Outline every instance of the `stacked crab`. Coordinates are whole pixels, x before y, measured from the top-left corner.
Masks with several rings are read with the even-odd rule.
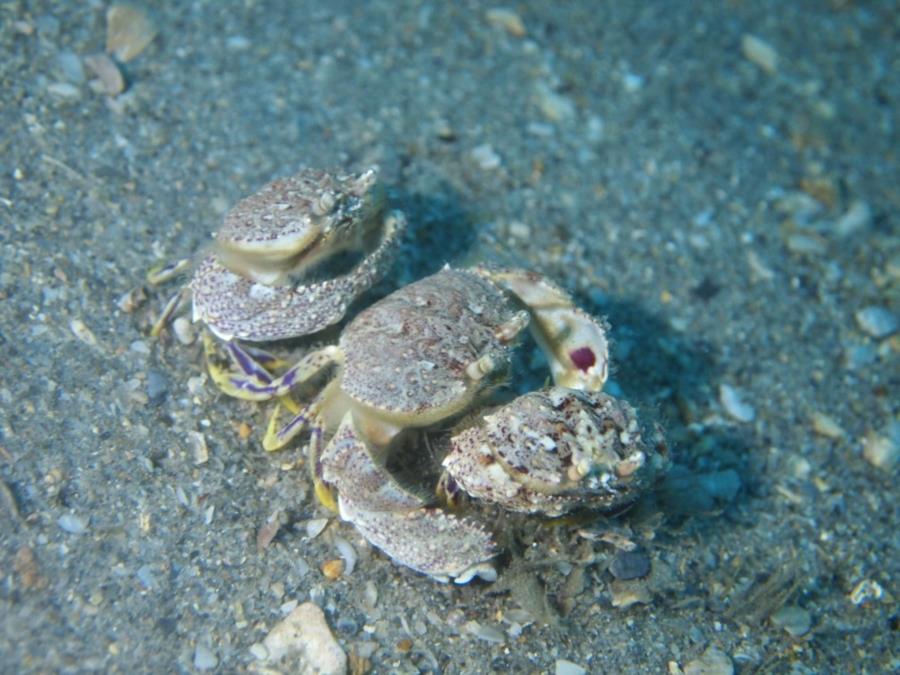
[[[601,391],[607,376],[608,350],[603,323],[577,307],[568,294],[538,274],[521,270],[445,269],[398,290],[358,313],[343,329],[337,343],[316,349],[276,376],[270,355],[235,341],[259,342],[310,334],[341,320],[349,304],[384,273],[405,223],[402,213],[386,211],[374,168],[354,177],[310,171],[271,184],[234,207],[216,237],[217,249],[198,266],[191,284],[195,320],[202,320],[222,340],[231,365],[219,366],[208,340],[212,379],[228,394],[242,399],[292,401],[291,394],[325,382],[281,425],[276,407],[263,443],[268,450],[283,447],[302,432],[309,435],[309,460],[318,495],[373,544],[399,563],[440,580],[495,579],[496,546],[490,533],[475,520],[435,504],[434,491],[400,480],[393,469],[398,452],[425,451],[432,436],[445,451],[438,491],[453,502],[462,494],[518,512],[557,516],[579,509],[614,510],[633,501],[665,469],[666,459],[643,439],[633,408]],[[492,405],[496,388],[510,373],[513,350],[527,327],[548,360],[554,385],[518,397],[503,405]],[[348,247],[363,251],[361,259],[350,271],[330,279],[315,276],[323,260]],[[165,311],[164,322],[185,294]]]

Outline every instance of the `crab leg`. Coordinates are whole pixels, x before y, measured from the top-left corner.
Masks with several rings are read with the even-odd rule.
[[[305,405],[292,417],[288,423],[282,426],[278,427],[278,414],[280,406],[275,409],[270,418],[266,434],[263,440],[263,446],[266,451],[274,451],[282,448],[305,429],[309,428],[313,436],[318,436],[320,443],[324,428],[324,424],[319,414],[322,405],[327,395],[327,390],[323,390],[311,401]],[[318,457],[318,452],[313,457]]]
[[[489,374],[494,373],[506,357],[495,349],[490,349],[480,355],[468,364],[465,373],[473,381],[479,381]],[[523,311],[517,313],[507,322],[497,327],[495,334],[497,341],[504,346],[514,342],[518,336],[529,324],[529,316],[527,312]]]
[[[154,324],[151,329],[150,334],[153,338],[159,337],[164,327],[168,325],[176,314],[184,307],[189,296],[189,290],[187,286],[182,286],[179,291],[168,300],[160,315]]]
[[[274,361],[275,357],[259,350],[252,352],[242,347],[235,342],[230,342],[225,344],[227,352],[232,362],[238,367],[239,371],[249,378],[253,378],[265,385],[271,384],[273,378],[271,374],[261,361],[269,360],[265,357],[270,357]]]
[[[365,442],[355,434],[352,415],[348,413],[321,456],[322,480],[337,489],[339,511],[342,519],[352,523],[365,538],[396,562],[444,582],[452,579],[458,584],[466,583],[478,575],[488,581],[496,580],[496,571],[488,561],[496,554],[495,545],[489,533],[473,521],[433,508],[425,508],[425,500],[399,485],[381,464],[373,458]]]
[[[155,286],[165,283],[188,269],[191,263],[190,259],[186,258],[171,263],[165,264],[160,267],[153,269],[149,271],[146,278],[148,283]]]
[[[158,337],[164,328],[183,307],[189,295],[189,290],[187,286],[182,286],[167,302],[161,314],[152,327],[150,333],[152,337]],[[173,263],[166,264],[160,268],[152,270],[147,274],[147,282],[154,286],[161,285],[187,270],[190,266],[190,259],[182,259]]]
[[[213,380],[226,395],[245,400],[261,401],[284,396],[293,388],[310,380],[332,365],[340,365],[342,358],[340,350],[333,345],[308,354],[279,377],[273,378],[267,372],[250,354],[234,343],[229,343],[229,352],[235,362],[239,364],[239,371],[229,371],[215,365],[208,359],[208,369]]]
[[[527,309],[532,319],[530,326],[535,339],[549,361],[555,384],[569,388],[590,391],[600,391],[608,376],[608,344],[604,324],[577,307],[569,294],[539,274],[520,269],[496,270],[480,267],[473,271],[488,279],[517,298]]]

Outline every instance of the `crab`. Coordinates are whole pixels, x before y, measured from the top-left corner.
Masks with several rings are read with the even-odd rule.
[[[192,281],[170,300],[151,332],[157,335],[191,294],[194,321],[201,321],[223,341],[237,338],[256,343],[312,334],[341,321],[351,303],[383,275],[391,261],[407,221],[400,211],[387,211],[375,166],[357,175],[306,169],[291,177],[275,180],[241,201],[226,215],[223,225],[214,236],[214,251],[202,259],[194,271]],[[349,272],[330,278],[321,272],[340,252],[365,251],[364,256]],[[188,266],[183,261],[152,276],[151,283],[160,283]]]
[[[337,343],[311,352],[277,378],[269,374],[259,360],[259,352],[249,352],[232,340],[225,345],[234,367],[230,371],[211,364],[210,371],[217,385],[227,394],[252,401],[284,397],[334,368],[333,376],[286,425],[279,427],[274,414],[262,445],[268,450],[280,449],[305,428],[310,431],[310,461],[318,494],[326,504],[332,499],[327,486],[337,486],[340,514],[359,528],[368,539],[401,562],[438,578],[454,578],[461,583],[476,576],[491,577],[485,566],[490,538],[479,528],[450,514],[429,512],[421,498],[408,492],[401,496],[384,477],[363,479],[371,474],[382,476],[388,458],[405,431],[437,427],[478,408],[508,373],[513,346],[519,334],[528,326],[549,362],[555,384],[570,389],[597,393],[606,381],[608,350],[605,329],[601,321],[575,306],[572,297],[540,275],[523,270],[459,269],[448,268],[400,289],[359,313],[343,330]],[[428,542],[427,532],[442,528],[455,533],[463,549],[482,552],[456,556],[461,562],[424,568],[402,553],[392,553],[387,540],[396,541],[392,528],[408,527],[417,522],[425,529],[406,540]],[[340,470],[342,451],[362,448],[369,464],[356,457]],[[341,490],[341,475],[358,487]],[[374,514],[390,514],[373,526]],[[406,511],[405,520],[395,518],[398,511]]]
[[[443,461],[444,473],[439,484],[457,500],[461,493],[507,510],[556,517],[583,508],[604,511],[620,510],[632,502],[665,470],[669,462],[658,446],[650,448],[644,441],[632,406],[601,392],[586,392],[554,386],[528,393],[471,421],[449,439],[450,450]],[[490,560],[498,553],[491,534],[475,521],[433,506],[433,501],[399,482],[372,454],[365,441],[356,434],[350,422],[345,419],[320,458],[323,479],[337,490],[339,511],[370,542],[398,563],[442,581],[467,582],[477,576],[488,581],[496,580],[496,571]]]

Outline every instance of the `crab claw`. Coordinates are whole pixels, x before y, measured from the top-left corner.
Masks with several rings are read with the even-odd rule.
[[[297,285],[267,285],[232,271],[213,255],[207,257],[199,265],[190,286],[193,298],[193,321],[203,321],[222,340],[236,338],[256,342],[263,342],[305,335],[321,330],[343,319],[349,305],[363,292],[379,279],[393,258],[406,225],[405,215],[395,210],[385,216],[380,244],[350,272],[337,278]]]
[[[570,295],[541,275],[530,271],[514,269],[508,270],[495,270],[479,267],[475,271],[515,297],[523,304],[531,316],[530,328],[538,344],[549,360],[554,381],[558,386],[587,391],[601,391],[608,375],[608,344],[605,327],[602,322],[575,306]]]
[[[352,522],[359,532],[373,545],[381,550],[396,562],[445,583],[451,580],[458,584],[465,584],[477,577],[489,582],[495,581],[498,573],[488,561],[496,554],[491,536],[472,521],[432,508],[403,512],[370,511],[360,506],[355,500],[339,495],[339,509],[342,519]]]
[[[497,554],[491,535],[476,523],[435,508],[426,508],[426,500],[400,485],[372,455],[365,443],[355,433],[352,414],[348,414],[319,459],[322,480],[335,488],[338,494],[338,507],[342,519],[352,523],[364,538],[396,562],[443,582],[453,579],[458,584],[467,583],[477,576],[487,581],[496,580],[496,571],[488,561]]]
[[[443,462],[447,475],[441,480],[475,497],[514,511],[559,516],[579,507],[613,510],[632,503],[668,466],[667,457],[643,442],[635,413],[631,406],[606,394],[582,392],[553,387],[523,395],[483,417],[479,423],[460,432],[451,439],[452,449]]]

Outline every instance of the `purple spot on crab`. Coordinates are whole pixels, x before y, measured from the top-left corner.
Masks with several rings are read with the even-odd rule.
[[[596,363],[596,356],[593,350],[589,346],[584,346],[571,351],[569,354],[570,359],[577,368],[582,371],[586,371]]]

